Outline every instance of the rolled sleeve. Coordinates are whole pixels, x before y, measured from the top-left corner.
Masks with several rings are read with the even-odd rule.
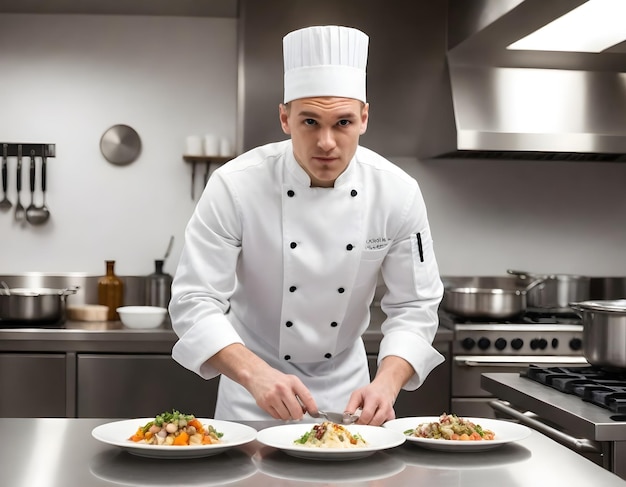
[[[415,390],[422,384],[428,375],[435,367],[444,362],[444,357],[432,346],[430,342],[412,332],[399,331],[385,335],[380,345],[378,364],[385,356],[398,356],[403,358],[408,361],[415,371],[415,373],[403,388],[406,390]]]

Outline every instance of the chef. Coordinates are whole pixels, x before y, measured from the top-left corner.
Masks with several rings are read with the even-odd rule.
[[[357,29],[338,26],[315,26],[291,32],[283,38],[284,68],[284,101],[279,107],[280,125],[290,139],[255,148],[214,171],[187,226],[184,246],[173,283],[169,311],[178,340],[171,355],[177,362],[208,380],[221,374],[215,418],[227,420],[301,419],[306,411],[360,411],[359,423],[378,425],[395,417],[393,406],[400,389],[415,390],[444,358],[431,346],[438,325],[437,310],[443,292],[423,198],[415,180],[385,158],[359,145],[359,138],[367,129],[369,106],[366,100],[366,68],[369,37]],[[381,279],[386,290],[380,304],[385,314],[376,375],[371,382],[362,338],[370,319],[369,307]]]

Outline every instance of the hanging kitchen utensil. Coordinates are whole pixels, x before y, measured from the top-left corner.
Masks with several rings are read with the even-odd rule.
[[[111,127],[104,133],[100,141],[100,148],[103,155],[107,161],[117,165],[125,165],[131,163],[136,160],[140,153],[141,149],[141,141],[137,132],[132,128],[126,125],[120,124]]]
[[[20,144],[18,147],[17,165],[16,174],[16,179],[17,201],[15,211],[15,220],[19,222],[23,222],[25,218],[25,209],[21,203],[20,196],[22,185],[22,147]]]
[[[31,203],[26,211],[26,218],[29,223],[33,225],[39,225],[45,223],[49,217],[49,212],[45,206],[45,200],[41,207],[34,204],[34,198],[36,175],[36,166],[34,153],[31,149],[30,175],[30,179]],[[42,190],[45,186],[43,179],[44,164],[42,161]]]
[[[48,220],[50,216],[50,212],[46,204],[47,175],[47,156],[45,153],[42,157],[41,174],[41,185],[43,200],[42,206],[40,208],[40,212],[39,223],[44,223]]]
[[[192,166],[191,185],[191,199],[195,201],[195,188],[196,168],[196,161],[192,161]]]
[[[12,203],[8,200],[7,196],[8,176],[8,167],[7,160],[8,144],[3,144],[2,163],[2,178],[3,198],[0,202],[0,209],[8,211],[12,207]]]
[[[211,164],[208,160],[205,164],[204,183],[203,187],[206,187],[210,174]]]
[[[32,224],[37,222],[38,215],[38,211],[34,201],[35,184],[36,172],[35,151],[31,149],[30,154],[29,175],[30,199],[30,203],[26,209],[25,217],[28,222]]]

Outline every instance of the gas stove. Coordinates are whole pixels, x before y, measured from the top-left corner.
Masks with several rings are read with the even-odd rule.
[[[553,388],[559,391],[576,396],[585,401],[607,409],[619,415],[610,417],[614,420],[626,421],[626,371],[607,370],[599,367],[544,367],[532,365],[527,369],[519,374],[522,376]]]

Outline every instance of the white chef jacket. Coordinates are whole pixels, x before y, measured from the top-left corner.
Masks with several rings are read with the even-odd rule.
[[[380,271],[387,289],[380,303],[385,316],[378,361],[391,354],[406,359],[416,371],[404,388],[413,391],[444,358],[431,346],[438,326],[437,309],[443,294],[425,206],[417,182],[402,170],[374,152],[359,146],[350,164],[331,188],[311,187],[310,178],[295,159],[290,139],[253,149],[214,171],[186,228],[184,246],[172,286],[172,297],[169,308],[173,328],[179,338],[171,354],[177,362],[208,380],[219,374],[206,360],[231,343],[241,343],[278,370],[297,375],[310,390],[320,409],[343,411],[352,392],[370,382],[365,349],[361,336],[369,325],[371,303]],[[220,379],[216,415],[218,419],[253,420],[270,418],[243,387],[223,375]]]

